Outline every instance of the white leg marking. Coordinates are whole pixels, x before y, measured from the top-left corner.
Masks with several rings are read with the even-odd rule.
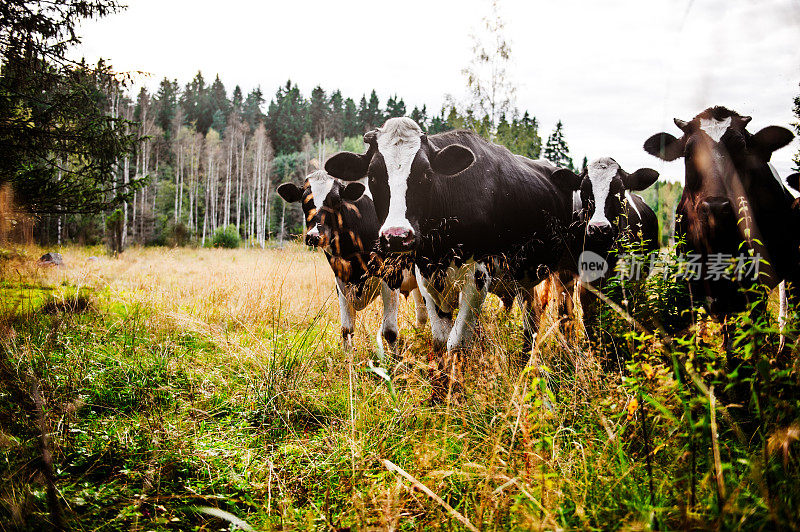
[[[336,278],[336,287],[339,298],[341,329],[345,349],[352,347],[352,338],[355,326],[356,312],[348,297],[350,290],[350,286],[341,281],[340,279]]]
[[[420,293],[425,301],[431,326],[432,336],[434,347],[438,349],[446,347],[449,335],[452,328],[452,321],[446,318],[441,318],[436,310],[436,304],[433,297],[428,290],[428,281],[420,274],[419,270],[415,266],[415,273]]]
[[[461,294],[459,311],[447,341],[447,350],[451,351],[466,346],[471,340],[480,311],[487,294],[490,281],[487,269],[482,265],[472,263],[467,269]],[[476,285],[475,278],[476,274],[483,274],[484,280],[480,288]]]
[[[399,290],[391,290],[385,282],[381,280],[381,295],[383,303],[383,319],[381,329],[381,333],[391,345],[395,345],[399,334],[398,321],[399,297]]]
[[[415,288],[411,293],[414,300],[415,307],[416,321],[417,326],[420,327],[424,326],[428,320],[428,313],[424,299],[419,289]]]

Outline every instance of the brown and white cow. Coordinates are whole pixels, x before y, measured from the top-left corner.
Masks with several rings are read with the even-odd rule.
[[[800,287],[800,212],[793,208],[794,198],[784,186],[769,163],[772,153],[791,142],[793,135],[787,128],[770,125],[752,134],[746,128],[752,118],[718,105],[708,108],[689,121],[673,120],[682,133],[679,139],[666,132],[651,136],[643,145],[646,152],[669,162],[683,156],[685,164],[685,186],[676,214],[676,237],[685,241],[685,252],[699,254],[703,265],[700,279],[691,281],[690,288],[696,300],[700,300],[713,316],[720,317],[744,310],[749,302],[746,288],[761,284],[771,289],[785,279]],[[736,256],[746,252],[761,257],[758,279],[747,276],[742,279],[714,279],[706,275],[710,256],[721,253]]]
[[[345,184],[329,175],[323,169],[308,175],[302,187],[289,183],[278,186],[278,193],[287,203],[301,202],[305,217],[306,230],[305,243],[310,246],[322,248],[335,275],[336,288],[339,300],[342,337],[346,348],[351,345],[355,324],[356,312],[364,309],[380,292],[383,303],[383,319],[377,342],[382,335],[394,351],[398,334],[399,293],[412,294],[416,304],[416,317],[418,325],[423,325],[427,320],[427,314],[413,274],[409,269],[398,273],[398,280],[391,289],[384,279],[376,276],[374,269],[370,265],[370,257],[377,240],[379,226],[371,195],[363,182]]]

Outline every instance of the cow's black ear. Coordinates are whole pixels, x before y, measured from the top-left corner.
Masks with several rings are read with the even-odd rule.
[[[789,144],[794,137],[793,133],[787,129],[779,126],[767,126],[756,133],[750,138],[751,149],[763,157],[765,161],[769,161],[773,152]]]
[[[788,185],[795,190],[800,191],[800,173],[793,173],[786,178]]]
[[[303,193],[302,189],[296,185],[292,183],[282,183],[277,189],[279,195],[287,202],[292,203],[301,201]]]
[[[350,152],[341,152],[332,156],[325,164],[325,171],[330,175],[336,178],[346,181],[353,181],[361,179],[366,175],[370,159],[363,155]]]
[[[551,181],[562,190],[571,191],[579,190],[582,180],[582,178],[570,170],[563,168],[559,168],[551,175]]]
[[[673,135],[663,132],[651,136],[644,144],[644,150],[652,155],[667,161],[672,161],[682,156],[684,151],[684,143],[682,139],[676,139]]]
[[[656,182],[659,176],[658,172],[649,168],[641,168],[630,174],[626,173],[622,174],[622,178],[623,184],[626,190],[641,191],[646,189]]]
[[[430,161],[432,169],[437,173],[449,176],[455,175],[467,169],[473,164],[475,157],[472,151],[466,147],[458,144],[452,144],[436,152]]]
[[[346,201],[353,202],[358,200],[364,194],[365,188],[364,184],[359,182],[352,182],[347,184],[341,192],[341,198]]]

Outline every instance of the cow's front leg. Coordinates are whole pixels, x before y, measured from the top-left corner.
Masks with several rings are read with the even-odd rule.
[[[460,300],[460,307],[453,327],[447,341],[447,347],[448,353],[468,345],[473,335],[480,310],[488,292],[490,280],[486,266],[476,263],[471,266],[466,274]]]
[[[337,277],[336,280],[336,287],[339,299],[340,313],[341,330],[343,346],[346,351],[352,348],[353,342],[353,336],[356,320],[356,312],[348,296],[350,291],[349,286]]]
[[[444,350],[447,345],[449,335],[453,326],[452,319],[452,312],[448,309],[441,308],[429,290],[430,286],[428,280],[421,275],[418,269],[415,268],[415,274],[417,278],[418,288],[427,308],[427,312],[431,325],[431,329],[433,346],[435,350]]]
[[[381,329],[381,334],[388,344],[394,356],[397,354],[397,340],[399,331],[398,322],[399,296],[399,290],[393,290],[383,281],[381,281],[381,295],[383,303],[383,319]]]
[[[419,289],[415,288],[411,293],[414,300],[415,308],[416,323],[418,327],[423,327],[427,323],[428,319],[428,312],[426,307],[426,303]]]

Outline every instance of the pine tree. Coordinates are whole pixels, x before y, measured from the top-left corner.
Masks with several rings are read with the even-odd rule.
[[[563,123],[559,120],[553,133],[548,137],[543,154],[544,158],[551,162],[556,166],[569,169],[574,170],[574,165],[572,160],[569,155],[569,149],[563,133]]]
[[[344,136],[347,137],[357,136],[365,133],[362,129],[358,109],[353,99],[351,98],[347,98],[344,103],[343,123],[342,127]]]
[[[156,120],[157,125],[161,128],[168,140],[172,137],[173,133],[172,124],[177,110],[179,94],[179,87],[177,79],[170,81],[166,76],[160,83],[159,88],[155,96]]]
[[[283,154],[300,151],[301,141],[304,134],[310,130],[310,123],[308,109],[308,103],[302,96],[297,85],[293,85],[289,79],[286,85],[278,89],[274,99],[270,104],[267,117],[267,125],[275,151]]]
[[[251,133],[255,131],[259,125],[265,121],[266,117],[261,109],[265,101],[260,86],[256,86],[247,96],[243,105],[242,117],[249,127]]]
[[[198,71],[194,78],[186,85],[181,98],[181,106],[183,111],[184,123],[194,125],[195,129],[205,135],[213,121],[213,112],[210,101],[207,94],[208,90],[201,71]]]
[[[541,157],[542,145],[542,140],[539,134],[538,129],[539,125],[536,117],[531,117],[528,111],[525,111],[524,115],[519,121],[515,121],[517,141],[518,153],[525,156],[533,159],[537,159]]]
[[[368,107],[366,96],[363,94],[358,106],[358,116],[359,126],[358,128],[360,133],[364,133],[369,129],[368,124],[370,123]]]
[[[416,106],[415,106],[410,115],[410,118],[417,122],[423,130],[428,130],[428,120],[426,107],[424,104],[421,110]]]
[[[309,112],[311,123],[311,129],[316,142],[322,142],[326,137],[330,119],[330,110],[328,106],[328,100],[325,92],[320,85],[312,89],[309,105]]]
[[[232,111],[233,112],[240,114],[242,113],[244,100],[242,89],[237,84],[233,91],[231,103]]]
[[[211,86],[208,94],[214,115],[220,112],[222,116],[221,117],[222,126],[223,128],[228,115],[231,111],[231,102],[228,100],[226,90],[218,74],[217,74],[214,81]],[[218,132],[223,130],[217,129]]]
[[[385,120],[384,115],[380,107],[380,101],[375,90],[372,90],[366,109],[366,113],[364,123],[365,131],[371,130],[382,125]]]
[[[447,131],[453,128],[448,125],[444,107],[440,110],[440,114],[432,117],[430,121],[430,124],[427,130],[430,135],[442,132]]]
[[[404,101],[396,95],[388,99],[386,109],[386,114],[385,118],[402,117],[406,115],[406,107]]]
[[[336,139],[340,143],[344,136],[344,101],[340,91],[336,90],[331,95],[329,101],[330,116],[329,117],[329,135]]]
[[[84,18],[102,17],[120,10],[119,4],[112,0],[60,0],[56,2],[31,2],[24,0],[4,0],[0,6],[0,188],[11,185],[18,206],[38,215],[63,212],[95,213],[112,208],[130,198],[140,183],[118,179],[119,162],[126,160],[136,145],[135,125],[130,122],[132,111],[122,97],[124,87],[115,73],[101,60],[96,66],[76,62],[68,57],[69,47],[80,42],[76,28]]]

